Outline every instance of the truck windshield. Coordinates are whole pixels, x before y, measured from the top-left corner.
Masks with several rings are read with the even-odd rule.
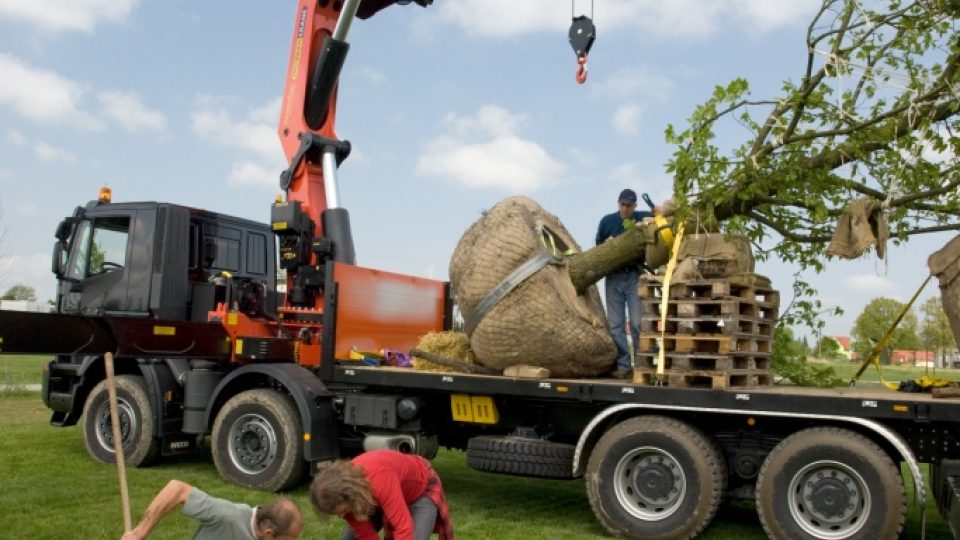
[[[68,261],[66,277],[73,279],[83,279],[89,276],[120,269],[125,265],[127,252],[129,224],[130,220],[128,217],[99,218],[92,222],[86,220],[80,223],[77,229]]]

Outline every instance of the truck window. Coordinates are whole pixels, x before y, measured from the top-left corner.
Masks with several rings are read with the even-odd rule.
[[[91,229],[91,223],[85,220],[78,224],[69,255],[66,273],[67,278],[78,280],[86,277],[87,261],[89,249],[89,241]]]
[[[253,233],[247,234],[247,272],[253,274],[266,275],[266,239],[264,235]]]
[[[241,249],[241,234],[239,230],[227,227],[214,225],[204,225],[204,244],[205,248],[204,267],[236,272],[240,270]]]
[[[130,220],[127,216],[94,220],[92,240],[90,244],[89,275],[107,272],[123,268],[126,262]]]

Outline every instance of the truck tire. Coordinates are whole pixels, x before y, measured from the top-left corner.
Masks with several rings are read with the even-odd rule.
[[[125,465],[137,467],[146,466],[156,461],[160,451],[160,440],[153,435],[156,416],[142,376],[120,375],[115,378],[118,412]],[[82,420],[84,443],[88,453],[94,460],[111,464],[115,462],[114,442],[107,386],[107,380],[97,384],[89,394],[84,406]]]
[[[212,430],[212,456],[217,469],[222,478],[235,484],[270,491],[279,491],[292,486],[301,479],[304,469],[301,420],[291,399],[277,390],[254,389],[242,392],[228,400],[217,416]]]
[[[616,425],[602,436],[591,453],[586,470],[587,495],[593,512],[604,527],[615,536],[636,539],[684,539],[696,537],[712,520],[720,503],[726,484],[726,465],[717,445],[713,444],[700,430],[682,421],[660,416],[643,416],[626,420]]]
[[[782,440],[767,457],[760,470],[757,483],[756,506],[760,520],[769,537],[776,539],[897,539],[904,524],[906,505],[904,487],[899,469],[881,448],[865,437],[850,430],[830,427],[804,429]]]
[[[467,465],[476,470],[542,478],[568,479],[573,477],[572,466],[575,446],[536,439],[516,437],[479,436],[471,438],[468,443],[467,456]]]

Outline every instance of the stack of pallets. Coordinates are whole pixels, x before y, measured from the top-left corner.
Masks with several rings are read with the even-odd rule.
[[[670,284],[664,331],[661,335],[661,306],[664,302],[661,276],[642,276],[638,292],[643,304],[640,325],[639,352],[635,360],[634,381],[643,384],[662,384],[678,387],[724,388],[769,385],[773,382],[770,360],[773,332],[779,310],[779,293],[771,288],[767,279],[754,274],[714,279],[708,279]],[[657,375],[657,362],[659,347],[664,348],[664,372],[662,376]]]

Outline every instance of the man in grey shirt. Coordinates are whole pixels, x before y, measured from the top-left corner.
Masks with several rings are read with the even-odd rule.
[[[217,539],[232,540],[284,540],[297,538],[303,527],[303,519],[299,509],[292,500],[280,497],[263,506],[256,508],[209,496],[199,489],[179,480],[171,480],[153,499],[137,526],[123,535],[122,540],[140,540],[146,538],[159,521],[178,505],[183,505],[183,513],[201,523],[194,536],[195,540]]]

